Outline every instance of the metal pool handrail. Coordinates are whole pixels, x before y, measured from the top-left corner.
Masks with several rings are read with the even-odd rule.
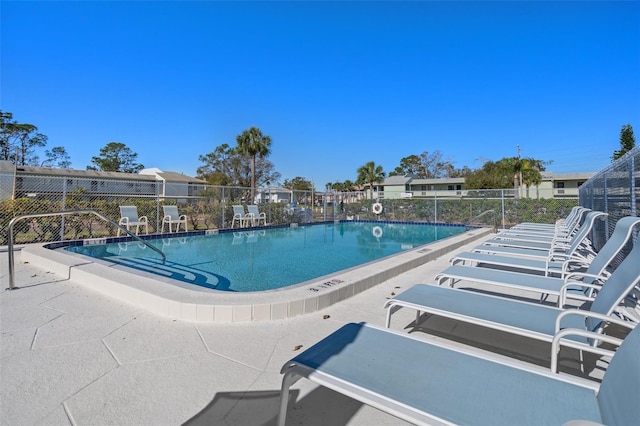
[[[8,243],[9,279],[9,290],[15,289],[14,257],[13,250],[13,225],[20,220],[27,218],[54,216],[61,216],[69,214],[86,214],[91,213],[108,222],[122,230],[127,234],[145,245],[162,256],[163,264],[166,262],[166,256],[161,250],[142,239],[138,236],[132,233],[127,229],[116,223],[107,217],[93,210],[87,209],[83,210],[71,210],[54,212],[42,213],[24,214],[14,217],[9,223],[7,230]]]
[[[470,226],[473,222],[482,217],[486,215],[493,215],[494,225],[493,223],[494,232],[498,231],[497,230],[496,220],[497,218],[497,212],[494,210],[487,210],[472,218],[465,223],[466,226]]]

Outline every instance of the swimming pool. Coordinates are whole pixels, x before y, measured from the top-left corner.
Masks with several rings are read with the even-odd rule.
[[[384,258],[422,245],[465,232],[467,228],[460,226],[423,224],[367,222],[353,222],[327,223],[296,227],[268,228],[256,230],[248,229],[236,232],[226,232],[210,235],[152,239],[148,241],[163,251],[167,257],[165,265],[151,249],[137,242],[127,242],[69,247],[65,250],[182,282],[216,290],[234,292],[261,292],[287,287]]]
[[[467,244],[474,243],[491,234],[492,228],[476,228],[424,245],[411,248],[406,244],[400,253],[344,270],[276,290],[245,292],[221,291],[176,280],[165,275],[138,270],[119,264],[66,251],[64,247],[101,245],[110,242],[123,242],[129,238],[81,240],[27,245],[20,252],[21,261],[30,263],[104,296],[142,309],[155,315],[182,321],[204,323],[221,323],[280,320],[325,310],[331,306],[449,253]],[[161,246],[178,245],[186,241],[183,234],[174,236],[166,239],[163,235],[149,235],[149,241],[156,239]],[[256,237],[248,230],[243,241],[235,240],[236,244],[250,244]],[[191,231],[187,235],[202,235],[213,231]],[[371,227],[371,234],[379,237],[380,229]],[[120,244],[119,249],[128,249],[134,245]],[[426,282],[432,277],[422,277]]]

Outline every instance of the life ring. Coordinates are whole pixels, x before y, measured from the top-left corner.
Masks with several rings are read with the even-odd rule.
[[[372,209],[373,213],[374,213],[377,215],[381,214],[383,210],[383,207],[381,203],[377,202],[373,204]]]
[[[372,233],[375,238],[381,238],[383,234],[383,231],[381,227],[379,226],[374,226],[372,230]]]

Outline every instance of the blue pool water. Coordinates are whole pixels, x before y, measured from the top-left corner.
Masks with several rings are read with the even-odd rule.
[[[70,247],[65,250],[97,258],[184,282],[218,290],[244,292],[271,290],[289,286],[369,262],[438,240],[462,233],[467,229],[463,226],[448,226],[425,224],[373,223],[369,222],[343,222],[294,227],[252,230],[195,236],[152,239],[148,241],[162,250],[167,258],[164,266],[158,254],[138,242],[128,242]]]

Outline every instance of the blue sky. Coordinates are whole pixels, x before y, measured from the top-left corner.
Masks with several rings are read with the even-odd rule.
[[[75,169],[84,169],[109,141],[123,142],[137,153],[140,164],[195,176],[199,155],[208,153],[224,142],[235,146],[235,136],[254,125],[273,138],[271,160],[284,179],[303,176],[322,189],[327,182],[355,180],[357,168],[370,160],[382,165],[386,172],[393,170],[404,156],[439,150],[458,167],[480,168],[483,161],[517,155],[518,144],[522,155],[552,162],[547,168],[555,173],[595,172],[609,164],[613,151],[619,148],[619,132],[623,124],[631,124],[640,143],[640,1],[450,2],[294,2],[125,2],[25,2],[1,1],[0,107],[19,121],[34,124],[49,137],[47,148],[64,145]]]

